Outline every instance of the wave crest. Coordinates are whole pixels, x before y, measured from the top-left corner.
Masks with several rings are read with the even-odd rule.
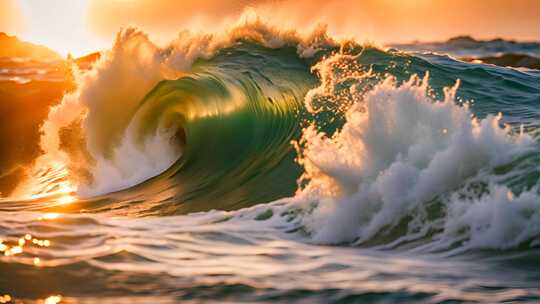
[[[130,28],[120,31],[111,50],[107,51],[91,70],[86,72],[76,71],[77,91],[66,94],[61,103],[50,110],[49,116],[42,128],[41,146],[49,162],[67,163],[73,174],[73,180],[81,189],[80,194],[96,195],[133,186],[160,173],[172,165],[180,157],[179,150],[169,139],[177,133],[173,130],[155,130],[152,136],[142,141],[136,141],[132,130],[140,128],[134,125],[134,118],[145,95],[162,80],[179,78],[190,74],[195,60],[212,58],[219,51],[232,46],[241,41],[252,41],[265,47],[274,49],[289,45],[296,46],[299,56],[311,56],[322,48],[329,47],[335,44],[326,34],[326,27],[320,27],[310,34],[304,37],[293,31],[283,31],[257,20],[234,27],[222,34],[192,34],[188,32],[180,32],[177,39],[167,46],[162,48],[152,43],[147,35],[134,28]],[[76,121],[80,121],[82,141],[81,149],[86,158],[75,157],[65,149],[59,134]],[[122,182],[111,183],[108,177],[114,177]]]

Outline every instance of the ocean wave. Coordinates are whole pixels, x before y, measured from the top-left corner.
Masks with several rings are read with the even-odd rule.
[[[173,215],[212,210],[236,210],[240,217],[248,206],[261,205],[283,199],[296,216],[287,230],[303,231],[311,242],[326,244],[351,244],[391,248],[409,246],[428,251],[480,248],[507,248],[537,244],[538,231],[528,227],[537,225],[535,165],[525,170],[522,165],[510,166],[518,159],[535,162],[528,154],[536,149],[537,113],[529,106],[536,99],[539,75],[488,65],[466,63],[436,54],[413,55],[348,41],[336,42],[321,27],[308,36],[279,30],[257,21],[215,35],[182,33],[167,47],[158,47],[143,33],[133,28],[120,32],[112,49],[103,53],[90,70],[73,69],[78,89],[65,95],[61,103],[52,108],[42,128],[41,148],[46,152],[36,163],[37,178],[20,187],[16,194],[33,194],[32,201],[17,201],[2,205],[7,210],[36,210],[56,212],[92,212],[128,216]],[[58,201],[58,189],[78,195],[67,204]],[[271,211],[263,219],[288,215],[286,211]],[[511,171],[501,175],[496,170],[509,165]],[[504,212],[510,218],[494,219]],[[530,177],[524,180],[515,179],[517,175]]]

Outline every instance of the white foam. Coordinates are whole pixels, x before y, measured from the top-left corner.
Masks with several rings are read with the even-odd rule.
[[[443,232],[435,244],[437,248],[441,244],[449,244],[465,235],[467,240],[461,249],[478,248],[507,249],[516,247],[540,235],[540,198],[536,188],[516,196],[507,188],[502,186],[491,185],[490,193],[469,201],[454,195],[448,203],[448,212]]]
[[[382,231],[397,224],[407,216],[414,215],[415,209],[440,195],[451,193],[460,187],[466,179],[478,175],[482,170],[506,163],[530,146],[532,139],[523,133],[511,137],[509,127],[500,127],[501,116],[489,116],[482,120],[474,119],[467,105],[460,106],[455,103],[455,95],[459,82],[452,88],[446,89],[444,100],[434,101],[428,94],[428,75],[422,80],[415,77],[400,85],[392,76],[388,78],[363,97],[353,94],[348,97],[355,99],[346,114],[347,120],[341,131],[331,137],[319,132],[312,126],[304,130],[303,141],[305,145],[300,160],[305,168],[304,178],[310,182],[297,196],[306,203],[315,202],[317,207],[303,220],[315,243],[332,244],[356,241],[360,243],[369,240]],[[499,191],[506,191],[493,186],[493,193],[477,201],[466,203],[472,208],[464,211],[454,206],[446,222],[445,233],[449,234],[460,227],[468,225],[473,228],[470,237],[476,239],[493,233],[484,244],[489,245],[501,244],[497,238],[510,238],[515,235],[530,235],[530,231],[505,235],[509,227],[479,229],[473,221],[480,220],[490,223],[490,217],[474,210],[489,204],[495,214],[501,207]],[[538,204],[531,201],[532,193],[519,198],[509,210],[522,210]],[[509,218],[507,224],[512,226],[516,219]],[[448,203],[449,207],[461,204],[455,201]],[[307,103],[311,103],[312,94],[308,94]],[[536,216],[535,223],[540,223]]]

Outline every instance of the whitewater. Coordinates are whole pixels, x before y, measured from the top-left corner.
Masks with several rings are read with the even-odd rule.
[[[119,32],[113,45],[88,70],[69,64],[75,86],[50,111],[40,130],[39,146],[43,152],[26,170],[28,177],[0,201],[0,294],[35,303],[56,294],[69,303],[175,303],[179,301],[331,303],[451,303],[540,302],[539,249],[540,244],[539,139],[540,71],[461,61],[449,55],[402,50],[333,39],[322,25],[308,35],[276,28],[258,20],[237,25],[221,33],[181,33],[166,46],[157,46],[143,31],[130,27]]]

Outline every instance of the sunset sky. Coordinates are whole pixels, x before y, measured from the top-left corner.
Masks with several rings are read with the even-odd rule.
[[[441,40],[457,35],[468,34],[478,38],[504,37],[520,40],[540,40],[540,1],[534,0],[361,0],[227,0],[181,0],[0,0],[0,31],[19,36],[26,40],[46,45],[65,55],[69,52],[79,55],[98,49],[108,47],[119,28],[131,25],[140,27],[159,43],[165,43],[183,29],[202,30],[214,30],[234,22],[246,11],[253,12],[274,24],[285,27],[308,30],[318,23],[327,23],[331,33],[335,35],[373,41],[378,43]]]

